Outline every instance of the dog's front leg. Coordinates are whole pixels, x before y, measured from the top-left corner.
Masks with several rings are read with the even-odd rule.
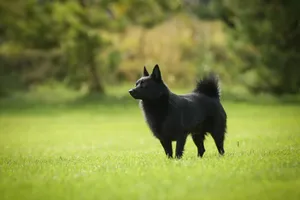
[[[177,139],[176,146],[176,158],[179,159],[182,157],[184,151],[184,147],[186,142],[187,135],[184,135],[182,136]]]
[[[168,158],[172,158],[173,156],[172,141],[170,140],[160,140],[160,142],[164,149],[165,153],[166,154]]]

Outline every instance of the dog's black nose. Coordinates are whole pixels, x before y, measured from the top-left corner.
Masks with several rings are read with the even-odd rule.
[[[129,89],[131,90],[127,91],[131,94],[133,93],[133,89]]]

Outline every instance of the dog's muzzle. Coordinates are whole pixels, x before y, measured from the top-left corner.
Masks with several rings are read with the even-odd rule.
[[[136,96],[136,90],[135,89],[131,89],[128,91],[130,95],[134,98],[138,98]]]

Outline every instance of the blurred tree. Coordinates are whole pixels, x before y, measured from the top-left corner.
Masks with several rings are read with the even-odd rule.
[[[2,34],[4,41],[1,46],[1,50],[10,50],[5,52],[8,57],[17,56],[25,63],[29,58],[30,62],[26,65],[35,65],[25,72],[30,73],[35,73],[40,68],[45,68],[45,64],[49,59],[53,66],[47,70],[41,70],[45,73],[39,74],[39,78],[45,81],[54,75],[55,79],[57,74],[59,78],[72,86],[80,85],[83,82],[88,82],[90,92],[103,92],[104,90],[96,71],[96,54],[97,50],[102,48],[106,45],[101,39],[101,35],[97,33],[97,27],[106,23],[106,18],[102,16],[96,20],[90,17],[90,12],[82,6],[80,1],[33,1],[35,0],[27,1],[14,0],[0,4],[0,10],[3,10],[1,19],[1,23],[4,27]],[[43,55],[40,62],[36,60],[41,54]],[[31,52],[30,57],[28,57],[28,52]],[[20,75],[25,75],[23,70]],[[52,56],[54,51],[56,56]],[[11,69],[15,70],[18,66]],[[8,68],[8,66],[0,66]]]
[[[230,42],[229,47],[232,52],[231,57],[234,61],[233,66],[237,66],[239,72],[244,74],[243,84],[247,85],[253,92],[270,92],[275,94],[292,93],[298,93],[300,86],[300,68],[298,67],[300,60],[300,2],[296,0],[254,0],[250,1],[230,0],[211,0],[207,6],[202,3],[194,11],[201,17],[222,19],[225,24],[229,27],[228,31],[230,38]]]
[[[300,12],[300,2],[296,0],[256,0],[243,2],[236,0],[230,0],[228,1],[224,1],[224,7],[230,10],[234,13],[232,20],[236,26],[232,33],[234,38],[237,39],[246,45],[250,43],[254,52],[256,51],[258,56],[255,65],[247,67],[249,70],[254,69],[258,75],[258,80],[250,87],[255,91],[269,91],[275,94],[292,93],[299,93],[300,83],[300,70],[299,66],[300,60]]]
[[[146,33],[145,29],[149,29],[162,22],[172,16],[177,11],[180,9],[180,1],[158,0],[143,0],[145,1],[137,0],[112,0],[110,5],[111,10],[114,16],[115,16],[120,20],[125,21],[127,26],[130,25],[135,25],[139,26],[143,28],[140,34],[139,43],[139,53],[140,57],[144,60],[145,34]]]
[[[46,80],[52,78],[62,81],[73,87],[78,88],[83,84],[87,83],[90,92],[104,93],[103,81],[103,77],[98,70],[105,63],[100,55],[107,49],[110,44],[109,33],[125,30],[128,25],[135,24],[146,27],[152,27],[156,24],[164,20],[176,6],[174,2],[154,0],[143,1],[137,0],[78,0],[74,1],[68,0],[30,0],[26,1],[18,0],[0,1],[0,46],[0,59],[5,59],[12,64],[12,68],[7,64],[0,66],[6,70],[1,70],[4,74],[8,71],[15,74],[17,71],[25,80],[32,79],[26,83],[34,84],[35,82],[31,77],[39,77],[38,80]],[[117,51],[113,51],[111,55],[106,58],[110,60],[108,65],[114,65],[117,63],[110,59],[120,59],[115,55]],[[21,61],[17,63],[13,62],[17,56]],[[20,64],[25,65],[24,70],[20,70]],[[44,64],[49,62],[49,66]]]

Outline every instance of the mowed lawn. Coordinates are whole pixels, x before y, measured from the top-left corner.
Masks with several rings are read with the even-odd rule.
[[[283,200],[300,199],[300,106],[292,105],[264,105],[241,103],[225,103],[224,106],[228,114],[228,132],[225,144],[225,157],[220,157],[210,136],[205,140],[206,152],[203,159],[196,158],[196,148],[189,136],[183,160],[168,160],[165,156],[158,140],[153,137],[148,129],[137,105],[127,106],[120,105],[108,106],[100,103],[98,105],[64,109],[57,108],[53,111],[40,108],[16,112],[3,112],[0,116],[0,200],[7,200],[28,199],[32,200],[61,199],[79,200],[84,199],[153,199],[157,200],[162,199],[178,200],[189,199],[224,199],[260,199]]]

